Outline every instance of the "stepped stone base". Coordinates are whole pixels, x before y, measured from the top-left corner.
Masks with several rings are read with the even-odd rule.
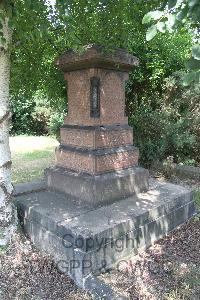
[[[111,203],[115,201],[123,199],[137,193],[143,192],[148,190],[149,184],[149,171],[140,167],[134,167],[123,170],[119,170],[114,172],[106,173],[98,175],[94,175],[79,173],[72,171],[59,167],[53,167],[45,170],[48,185],[49,189],[56,191],[65,193],[77,199],[81,202],[94,206]]]
[[[133,130],[131,126],[125,125],[112,125],[90,126],[85,126],[64,124],[60,130],[60,138],[61,144],[70,145],[74,147],[89,149],[111,148],[124,146],[133,144]]]
[[[94,209],[86,204],[80,203],[75,199],[67,195],[46,190],[47,191],[34,192],[24,195],[16,196],[16,203],[20,220],[26,233],[38,248],[52,255],[59,269],[68,274],[74,279],[79,286],[84,286],[84,281],[87,276],[92,273],[97,274],[103,270],[112,266],[129,255],[134,253],[140,248],[145,248],[178,226],[183,223],[195,213],[195,209],[193,201],[193,195],[191,191],[180,186],[167,183],[160,183],[156,181],[151,181],[150,188],[148,192],[135,195],[112,204]]]
[[[138,165],[138,161],[139,153],[138,148],[131,145],[127,146],[109,149],[100,149],[94,150],[84,149],[72,147],[68,145],[61,145],[56,148],[56,165],[62,167],[73,170],[78,172],[82,172],[94,175],[101,174],[106,172],[110,172],[127,168]]]
[[[105,173],[128,168],[138,165],[139,152],[138,148],[132,145],[133,141],[133,135],[132,128],[127,125],[118,125],[86,126],[64,124],[61,128],[61,142],[60,146],[56,148],[56,165],[64,168],[73,170],[77,172],[82,172],[94,175]]]

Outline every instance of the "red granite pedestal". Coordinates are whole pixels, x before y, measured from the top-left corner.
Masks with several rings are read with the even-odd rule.
[[[95,45],[87,46],[84,53],[79,55],[69,51],[62,55],[57,62],[58,66],[64,71],[67,83],[68,95],[68,114],[65,119],[65,123],[61,128],[61,138],[59,147],[56,148],[56,166],[46,170],[48,185],[51,189],[63,192],[79,199],[90,203],[96,205],[106,202],[111,202],[131,195],[137,192],[142,192],[148,190],[148,171],[138,167],[139,150],[133,145],[133,132],[125,115],[125,81],[128,80],[128,72],[139,63],[137,58],[119,49],[115,50],[112,54],[105,54],[102,47]]]
[[[128,126],[124,111],[125,103],[124,88],[128,73],[137,63],[137,59],[121,50],[117,50],[111,55],[104,55],[100,46],[90,46],[81,56],[69,51],[59,59],[58,64],[65,73],[68,84],[68,115],[61,129],[61,141],[59,146],[56,150],[56,166],[46,170],[48,186],[34,183],[20,187],[15,195],[19,219],[24,231],[35,245],[44,252],[50,254],[59,269],[75,280],[76,284],[90,292],[97,299],[122,299],[122,297],[115,297],[95,276],[119,263],[128,256],[137,253],[138,249],[146,248],[194,215],[195,211],[193,192],[183,187],[150,179],[150,185],[148,171],[137,166],[139,151],[133,144],[132,128]]]

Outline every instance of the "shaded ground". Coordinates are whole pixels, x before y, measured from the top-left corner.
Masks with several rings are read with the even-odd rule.
[[[185,224],[165,238],[160,240],[152,247],[145,251],[140,251],[138,255],[130,258],[123,262],[118,264],[117,270],[111,272],[103,275],[103,280],[112,285],[114,289],[120,293],[125,295],[130,299],[160,300],[165,299],[172,300],[187,299],[196,300],[200,299],[200,257],[199,253],[200,245],[200,220],[192,220]]]
[[[83,291],[78,289],[70,278],[60,273],[52,262],[51,257],[45,256],[35,249],[22,235],[18,234],[15,238],[15,243],[5,251],[5,249],[0,249],[0,299],[4,300],[73,300],[82,299],[87,300],[92,299]]]
[[[17,136],[15,137],[10,137],[10,144],[12,159],[12,180],[14,184],[22,182],[26,182],[34,180],[43,177],[43,173],[45,168],[54,164],[54,150],[58,143],[54,138],[43,136],[39,137],[35,136]]]
[[[200,213],[199,213],[186,223],[175,230],[166,237],[161,239],[146,251],[140,251],[137,256],[132,256],[117,264],[116,269],[102,276],[103,280],[108,283],[118,292],[128,297],[128,299],[139,300],[200,300]],[[176,177],[172,177],[169,181],[191,187],[195,190],[195,198],[197,209],[200,212],[200,182],[191,181],[191,180],[182,181]],[[158,180],[165,180],[162,176]]]

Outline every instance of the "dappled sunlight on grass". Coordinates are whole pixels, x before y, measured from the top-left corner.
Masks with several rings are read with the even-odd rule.
[[[12,154],[19,154],[21,153],[32,152],[36,150],[43,150],[49,148],[55,147],[58,143],[56,139],[52,137],[42,136],[16,136],[14,137],[10,137],[10,146]]]
[[[44,169],[54,164],[54,150],[58,143],[56,139],[51,137],[25,136],[17,136],[15,137],[10,137],[10,144],[12,160],[13,164],[12,165],[12,180],[14,184],[22,182],[26,182],[39,179],[43,177]]]

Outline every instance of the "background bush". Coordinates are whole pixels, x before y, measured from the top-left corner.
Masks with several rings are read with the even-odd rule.
[[[59,139],[60,133],[60,128],[63,124],[64,122],[65,112],[57,112],[53,114],[52,114],[48,123],[49,133],[55,135],[57,139]]]
[[[164,80],[163,88],[161,98],[154,97],[153,102],[157,104],[157,108],[153,109],[149,104],[150,98],[146,102],[144,101],[136,106],[133,114],[129,118],[130,125],[132,125],[134,129],[134,135],[135,143],[140,147],[140,160],[142,164],[149,166],[153,160],[162,160],[171,155],[176,163],[181,163],[197,165],[200,163],[200,85],[194,84],[189,87],[183,87],[181,80],[183,75],[181,72],[177,72]]]
[[[12,117],[11,134],[16,135],[22,134],[35,135],[44,135],[49,134],[54,135],[58,137],[59,133],[59,127],[63,124],[64,120],[64,116],[66,113],[66,108],[63,106],[67,106],[64,100],[58,101],[57,105],[52,105],[48,98],[47,98],[42,94],[38,92],[34,96],[29,99],[24,95],[19,95],[16,97],[11,97],[11,107]]]

